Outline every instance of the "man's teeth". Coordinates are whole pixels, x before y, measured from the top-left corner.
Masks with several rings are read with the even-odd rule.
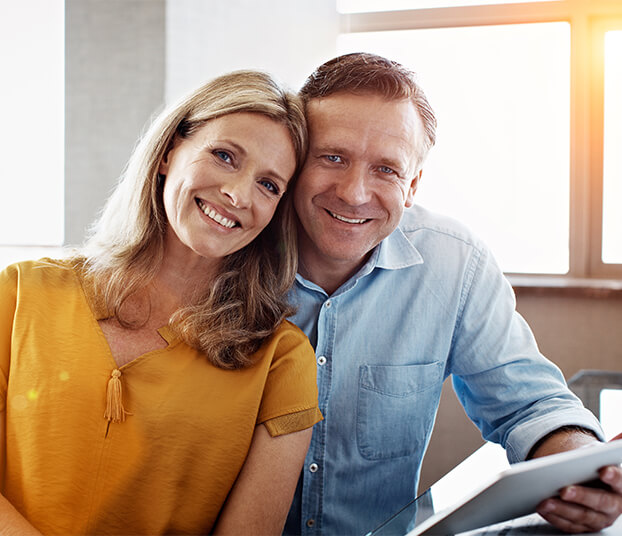
[[[232,228],[236,226],[236,222],[229,219],[221,215],[214,210],[204,205],[202,201],[198,200],[198,205],[204,214],[221,225],[227,228]]]
[[[351,219],[337,214],[333,212],[329,211],[332,217],[341,221],[352,224],[359,224],[364,223],[368,220],[366,219]]]

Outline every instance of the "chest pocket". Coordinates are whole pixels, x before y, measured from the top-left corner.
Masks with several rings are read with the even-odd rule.
[[[357,422],[357,441],[360,454],[367,460],[378,460],[412,455],[418,452],[422,454],[426,439],[431,431],[435,416],[442,385],[443,367],[441,361],[427,364],[378,366],[362,365],[359,370],[359,380]]]

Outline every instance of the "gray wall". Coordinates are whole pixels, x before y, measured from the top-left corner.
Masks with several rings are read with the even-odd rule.
[[[165,82],[165,0],[66,0],[66,91],[65,174],[65,244],[78,245],[84,240],[85,231],[95,218],[122,171],[139,134],[151,115],[163,103]]]

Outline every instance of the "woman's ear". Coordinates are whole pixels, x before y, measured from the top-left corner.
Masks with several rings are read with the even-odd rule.
[[[169,166],[169,154],[170,150],[167,150],[161,160],[160,163],[158,170],[158,174],[161,175],[167,175]]]
[[[406,194],[405,207],[410,208],[414,203],[414,197],[420,180],[422,175],[422,169],[420,169],[411,182],[408,189]]]
[[[171,151],[175,148],[177,138],[176,134],[170,141],[163,155],[159,165],[158,172],[161,176],[162,175],[166,176],[168,172],[169,168],[170,156]]]

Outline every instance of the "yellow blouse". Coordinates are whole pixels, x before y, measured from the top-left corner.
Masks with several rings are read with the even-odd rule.
[[[315,361],[312,349],[302,331],[286,321],[255,355],[255,365],[242,370],[223,370],[212,365],[201,353],[181,342],[167,327],[159,331],[169,346],[143,355],[120,368],[124,408],[130,413],[124,422],[110,423],[104,416],[107,383],[116,365],[104,336],[85,296],[78,273],[68,265],[59,266],[43,260],[15,264],[0,272],[0,409],[6,410],[6,464],[2,492],[23,515],[44,534],[196,534],[209,532],[246,458],[256,424],[264,423],[273,436],[306,429],[322,418],[317,407]]]

